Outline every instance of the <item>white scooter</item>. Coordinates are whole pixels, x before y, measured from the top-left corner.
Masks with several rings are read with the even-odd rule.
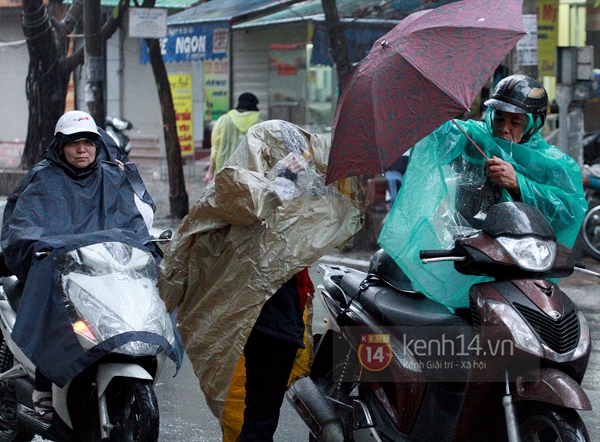
[[[37,434],[54,441],[157,441],[159,433],[159,409],[153,386],[166,362],[166,351],[159,344],[131,340],[109,352],[83,370],[61,388],[54,384],[52,388],[54,415],[51,421],[45,421],[35,413],[31,398],[36,368],[11,337],[23,288],[15,276],[0,278],[0,327],[3,335],[0,350],[0,441],[29,441]],[[106,242],[81,247],[55,259],[55,267],[58,271],[64,305],[79,344],[86,351],[96,347],[107,339],[130,332],[157,335],[175,347],[175,339],[172,323],[158,294],[156,265],[153,257],[148,251],[119,242]],[[170,239],[170,231],[165,231],[157,241],[164,242]]]

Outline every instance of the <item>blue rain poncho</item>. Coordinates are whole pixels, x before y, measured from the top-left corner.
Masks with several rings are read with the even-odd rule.
[[[398,264],[419,290],[429,297],[451,308],[468,307],[468,292],[471,285],[491,278],[463,275],[458,273],[450,262],[423,265],[419,258],[419,250],[450,249],[457,235],[467,235],[482,225],[487,207],[494,203],[513,200],[513,196],[506,190],[486,180],[485,159],[452,121],[446,123],[415,145],[399,196],[380,235],[379,244]],[[558,242],[570,247],[574,244],[587,209],[579,166],[573,159],[545,141],[538,132],[522,145],[491,136],[489,123],[470,120],[457,122],[489,157],[495,156],[512,164],[516,171],[521,194],[520,200],[539,209],[554,229]]]

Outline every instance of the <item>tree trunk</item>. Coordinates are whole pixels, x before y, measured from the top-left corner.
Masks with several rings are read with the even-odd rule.
[[[51,18],[42,0],[22,0],[23,29],[27,42],[30,59],[28,75],[26,81],[26,89],[29,106],[29,116],[27,134],[20,168],[27,170],[40,161],[53,137],[55,124],[64,112],[70,76],[75,66],[80,65],[84,60],[83,47],[67,57],[70,36],[83,14],[83,0],[74,0],[60,22]],[[110,38],[119,27],[123,16],[128,7],[128,0],[121,0],[101,29],[102,42]],[[104,121],[95,121],[101,125]]]
[[[352,69],[349,59],[347,44],[342,23],[340,21],[337,6],[335,0],[322,0],[322,4],[326,19],[326,24],[335,65],[337,72],[339,89],[341,89],[345,81]],[[373,175],[362,175],[357,177],[357,183],[358,187],[357,191],[356,200],[357,207],[361,214],[365,214],[365,224],[363,228],[353,236],[353,242],[355,250],[368,251],[377,249],[377,239],[372,210],[372,202],[369,201],[368,194],[368,181]]]
[[[64,69],[64,54],[59,51],[60,43],[59,37],[54,31],[46,8],[41,0],[24,0],[22,4],[23,22],[23,29],[27,42],[30,58],[29,69],[26,81],[26,89],[29,106],[29,115],[27,136],[21,164],[22,169],[28,170],[43,157],[46,148],[54,136],[54,127],[56,122],[64,112],[70,72]]]
[[[105,79],[105,67],[104,46],[101,34],[101,7],[100,0],[88,0],[84,2],[84,22],[86,70],[87,74],[85,90],[86,101],[89,112],[96,124],[104,128],[105,124],[106,112],[104,95]]]
[[[176,120],[171,91],[166,70],[160,49],[159,41],[156,39],[146,39],[151,63],[157,87],[163,119],[163,129],[165,141],[168,172],[170,193],[169,192],[170,208],[170,213],[173,218],[181,219],[187,215],[189,208],[188,194],[186,193],[183,171],[182,160],[179,141],[176,128]]]
[[[337,70],[338,82],[340,89],[352,69],[349,59],[348,49],[343,26],[340,21],[337,7],[336,0],[322,0],[322,5],[326,19],[326,24],[335,65]]]

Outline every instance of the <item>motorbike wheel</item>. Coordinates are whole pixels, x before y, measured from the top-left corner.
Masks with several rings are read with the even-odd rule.
[[[553,406],[543,404],[535,403],[519,413],[519,417],[521,437],[521,442],[590,442],[589,436],[586,428],[578,413],[574,410]]]
[[[600,205],[596,201],[596,205],[592,207],[592,203],[590,201],[590,207],[584,219],[582,227],[583,249],[584,253],[600,261]]]
[[[110,420],[114,427],[110,434],[110,441],[119,442],[157,442],[159,435],[159,411],[157,398],[150,382],[123,378],[119,381],[113,382],[107,391],[107,398]]]
[[[16,419],[16,393],[14,383],[10,381],[5,381],[0,384],[0,442],[29,442],[34,438],[35,434],[20,424],[12,424]],[[13,356],[3,337],[0,344],[0,372],[5,372],[13,366]]]

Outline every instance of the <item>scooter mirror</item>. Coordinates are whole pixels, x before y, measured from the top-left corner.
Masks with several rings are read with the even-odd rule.
[[[171,230],[166,230],[162,232],[158,239],[159,244],[163,244],[171,241],[173,234]]]

